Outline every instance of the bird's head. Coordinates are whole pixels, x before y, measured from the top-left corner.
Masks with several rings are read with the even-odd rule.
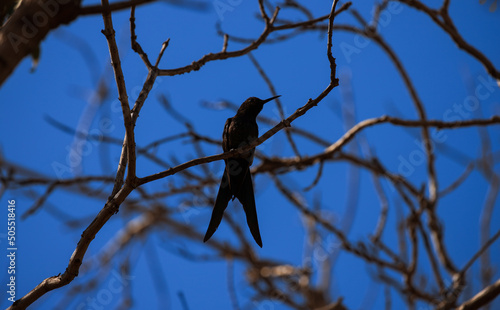
[[[255,117],[260,113],[263,108],[264,104],[270,101],[279,97],[281,96],[279,95],[263,100],[256,97],[251,97],[244,101],[238,110],[237,113],[247,114]]]

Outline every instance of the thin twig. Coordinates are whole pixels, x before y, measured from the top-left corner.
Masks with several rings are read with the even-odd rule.
[[[106,37],[115,79],[117,87],[122,110],[126,135],[124,142],[123,152],[127,152],[127,166],[128,170],[126,180],[128,183],[133,182],[136,176],[136,162],[135,139],[134,128],[131,115],[127,92],[118,49],[115,38],[115,32],[113,25],[111,14],[109,10],[105,10],[102,15],[104,22],[104,29],[102,32]],[[109,4],[108,0],[102,0],[102,5],[105,9],[109,8]]]
[[[484,243],[481,247],[470,259],[462,268],[460,271],[461,274],[465,274],[465,273],[472,265],[482,254],[487,249],[500,237],[500,230],[498,230],[489,240]]]

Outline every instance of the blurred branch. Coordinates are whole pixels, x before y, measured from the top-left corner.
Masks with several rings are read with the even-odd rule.
[[[469,310],[478,309],[486,305],[498,296],[500,295],[500,278],[496,282],[485,288],[474,296],[474,297],[465,302],[455,309],[459,310]]]

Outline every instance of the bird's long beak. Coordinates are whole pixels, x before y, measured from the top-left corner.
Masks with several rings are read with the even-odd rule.
[[[263,104],[267,103],[268,102],[281,96],[282,95],[278,95],[273,97],[272,97],[268,99],[263,100]]]

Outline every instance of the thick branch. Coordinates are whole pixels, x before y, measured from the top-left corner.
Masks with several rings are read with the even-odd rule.
[[[92,222],[82,234],[81,238],[76,247],[76,248],[71,257],[65,272],[61,275],[50,277],[44,280],[37,286],[23,297],[13,303],[8,309],[9,310],[25,309],[35,301],[49,291],[53,290],[68,284],[77,276],[85,254],[91,242],[110,217],[118,211],[119,206],[130,193],[134,189],[126,185],[125,185],[116,196],[107,203]]]
[[[20,62],[25,57],[35,52],[39,47],[42,41],[50,30],[58,27],[63,24],[68,24],[77,17],[81,0],[61,1],[65,4],[62,4],[58,1],[44,0],[23,0],[20,5],[9,19],[4,26],[0,27],[0,87]]]
[[[460,310],[469,310],[478,309],[486,305],[492,301],[498,296],[500,295],[500,278],[494,283],[487,287],[470,299],[455,309]]]

